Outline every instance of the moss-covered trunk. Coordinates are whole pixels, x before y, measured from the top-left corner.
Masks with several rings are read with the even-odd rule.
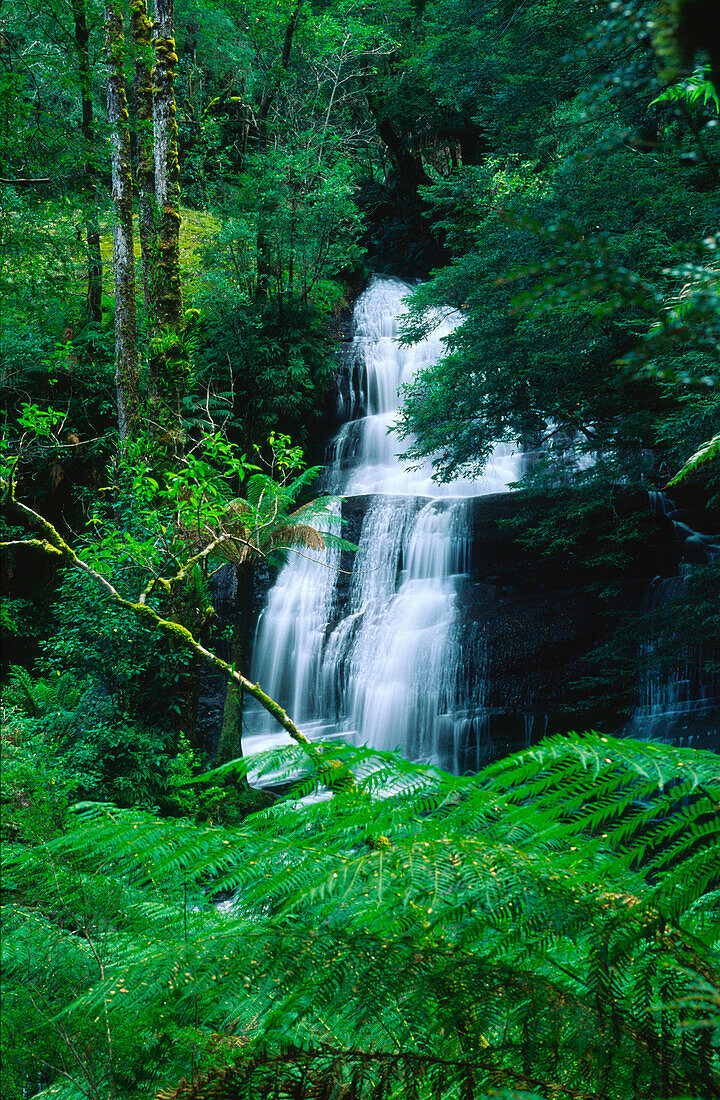
[[[254,575],[254,565],[249,562],[236,568],[237,586],[232,631],[230,664],[241,673],[250,653],[250,644]],[[242,757],[243,695],[243,691],[238,683],[232,682],[228,684],[225,699],[220,737],[214,763],[217,766]]]
[[[94,145],[95,141],[89,45],[89,30],[87,21],[85,0],[73,0],[72,5],[74,28],[74,42],[77,61],[81,100],[81,131],[83,136],[85,185],[91,199],[86,218],[86,240],[88,271],[87,302],[87,320],[100,325],[102,318],[101,300],[102,286],[102,263],[100,243],[100,233],[97,212],[97,176]]]
[[[135,432],[139,416],[134,251],[133,242],[133,201],[131,163],[131,148],[124,65],[124,47],[123,18],[119,3],[113,0],[105,4],[106,26],[106,53],[108,73],[107,98],[111,148],[112,193],[114,213],[113,253],[116,319],[116,374],[119,435],[122,443]]]
[[[152,69],[154,56],[152,22],[149,18],[147,0],[131,0],[131,27],[134,49],[134,80],[133,84],[136,121],[136,147],[139,238],[141,246],[141,264],[144,298],[148,324],[152,325],[155,315],[154,292],[155,267],[157,259],[155,177],[153,118],[153,98]]]

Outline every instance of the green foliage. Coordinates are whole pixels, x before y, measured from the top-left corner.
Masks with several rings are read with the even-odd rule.
[[[222,515],[232,493],[250,473],[261,468],[239,452],[238,446],[230,441],[221,429],[202,432],[196,444],[178,458],[171,468],[161,470],[151,440],[141,437],[132,444],[122,465],[132,496],[128,519],[136,523],[138,529],[152,530],[159,519],[185,526],[203,527],[216,521]],[[99,509],[93,518],[94,523],[102,524],[102,515]],[[127,528],[116,534],[127,541],[130,534]]]
[[[50,437],[65,418],[65,414],[54,409],[50,406],[46,409],[42,409],[36,404],[24,403],[19,420],[19,425],[29,433],[37,437]]]
[[[46,194],[64,187],[78,189],[85,183],[83,158],[77,156],[80,107],[80,78],[74,46],[72,10],[64,5],[50,2],[30,20],[22,7],[13,7],[5,22],[3,60],[0,79],[3,91],[0,130],[5,176],[12,178],[38,178]],[[89,49],[92,62],[99,62],[103,45],[101,12],[98,5],[88,2]],[[102,74],[95,65],[88,94],[102,103]],[[104,164],[108,154],[99,140],[91,154],[98,164]]]
[[[714,107],[716,115],[720,113],[720,102],[717,92],[708,77],[707,71],[702,69],[697,71],[691,76],[671,86],[651,101],[651,105],[662,104],[684,103],[693,106]]]
[[[42,639],[40,667],[46,675],[34,676],[22,667],[11,668],[2,696],[14,738],[53,758],[56,778],[76,797],[112,798],[122,805],[138,805],[170,812],[176,807],[175,761],[182,700],[190,667],[187,656],[146,626],[137,626],[105,600],[86,578],[67,571],[61,579],[54,603],[50,636]]]
[[[75,1073],[123,1074],[119,1096],[165,1087],[166,1096],[258,1095],[263,1089],[303,1098],[343,1081],[354,1097],[482,1097],[515,1090],[542,1097],[716,1096],[720,1083],[712,1039],[718,1013],[716,889],[719,861],[717,759],[710,754],[588,735],[554,739],[464,779],[408,764],[397,757],[340,744],[325,745],[316,763],[298,748],[284,748],[223,770],[296,777],[293,793],[231,831],[97,806],[78,806],[67,831],[38,852],[11,853],[9,871],[17,905],[3,938],[13,1004],[57,981],[69,913],[91,942],[105,929],[104,970],[72,989],[60,981],[56,1016],[37,1025],[53,1055],[63,1032],[71,1042],[95,1021],[98,1051],[107,1050],[101,1026],[112,1038],[112,1055],[84,1054]],[[26,969],[27,941],[45,942],[55,940],[58,960],[45,975]],[[219,913],[210,900],[233,892],[233,908]],[[44,907],[27,908],[27,892]],[[11,1070],[25,1055],[12,1050]],[[310,790],[321,799],[297,801]]]
[[[221,421],[227,417],[246,447],[264,441],[272,430],[280,428],[304,443],[323,415],[336,367],[336,344],[328,327],[328,312],[292,296],[280,305],[274,301],[261,306],[238,294],[226,294],[204,307],[207,315],[204,345],[198,356],[198,373],[212,396],[214,415]]]
[[[235,202],[228,207],[222,242],[233,262],[228,274],[253,298],[266,268],[264,292],[281,299],[284,295],[297,296],[302,303],[322,302],[333,289],[327,283],[359,258],[356,240],[359,228],[349,164],[341,158],[320,163],[317,150],[310,144],[295,154],[269,152],[251,159],[247,169],[239,178]]]
[[[14,842],[36,844],[55,834],[65,823],[67,809],[73,790],[78,790],[72,778],[59,768],[52,749],[41,738],[27,738],[28,721],[4,697],[2,703],[3,725],[1,790],[3,843]]]
[[[674,376],[711,381],[716,369],[714,340],[705,320],[717,315],[710,299],[693,298],[698,314],[662,319],[642,353],[657,365],[652,378],[639,376],[634,334],[662,310],[681,274],[667,267],[669,250],[680,231],[677,181],[665,180],[646,163],[619,153],[600,168],[581,162],[550,186],[526,182],[494,161],[434,190],[465,252],[414,297],[416,322],[408,328],[409,337],[422,330],[417,317],[432,325],[431,306],[445,300],[465,310],[465,321],[449,338],[447,359],[425,370],[408,390],[403,423],[418,439],[408,453],[432,455],[442,478],[481,467],[495,440],[515,436],[531,445],[552,425],[580,438],[580,449],[590,453],[600,450],[616,477],[654,476],[646,461],[656,452],[665,417],[676,412],[682,390],[669,384]],[[606,223],[606,231],[592,234],[567,218],[567,204]],[[660,206],[646,205],[641,229],[627,219],[638,195],[648,205],[655,190]],[[705,401],[701,385],[693,394],[698,407]],[[535,260],[518,267],[520,253]],[[563,218],[553,229],[541,226]],[[616,209],[607,209],[608,194]],[[465,220],[455,226],[458,211]]]
[[[710,472],[717,466],[720,458],[720,433],[703,444],[686,462],[682,468],[668,483],[669,487],[681,484],[688,481],[695,475]]]
[[[307,501],[309,487],[319,474],[319,467],[306,469],[302,450],[284,433],[270,432],[267,447],[270,457],[267,474],[219,430],[202,434],[196,445],[178,458],[172,467],[161,470],[152,451],[152,442],[137,439],[116,466],[128,489],[121,502],[107,501],[104,507],[96,506],[89,522],[94,537],[87,540],[84,558],[102,573],[113,576],[134,600],[144,589],[145,595],[166,596],[179,614],[180,602],[193,609],[198,630],[213,613],[208,586],[208,561],[231,560],[239,564],[249,559],[258,560],[286,551],[297,543],[323,549],[326,540],[349,547],[324,527],[334,528],[340,520],[332,497],[322,497]],[[111,664],[114,669],[125,667],[117,646],[113,648]],[[130,643],[132,632],[117,639],[121,646]],[[263,463],[262,449],[256,444],[257,459]],[[103,601],[103,594],[93,589],[93,598]],[[138,668],[136,653],[129,660]],[[320,523],[323,531],[310,526]],[[164,572],[175,580],[163,579]]]
[[[31,601],[21,598],[19,599],[3,599],[0,605],[0,634],[5,641],[13,638],[18,639],[38,636],[39,625],[35,620],[34,610]]]
[[[443,108],[454,108],[475,120],[486,152],[529,156],[547,154],[563,127],[559,106],[583,87],[590,67],[587,58],[573,57],[573,65],[567,59],[582,41],[593,23],[593,11],[576,5],[559,8],[549,0],[531,0],[520,9],[503,2],[490,7],[479,0],[467,4],[454,0],[437,0],[427,6],[423,22],[426,39],[425,47],[413,61]],[[468,159],[462,150],[463,164],[476,164],[478,160]],[[548,128],[548,113],[553,117]]]
[[[410,341],[433,326],[438,309],[450,303],[463,315],[442,361],[423,370],[406,392],[401,424],[409,459],[431,458],[439,481],[481,472],[497,440],[517,441],[528,454],[513,532],[522,545],[572,571],[574,583],[597,594],[614,641],[602,651],[593,688],[606,703],[629,703],[638,650],[637,622],[624,624],[615,598],[641,573],[653,521],[644,514],[647,488],[664,488],[692,455],[713,455],[703,450],[720,425],[718,394],[719,301],[715,235],[719,146],[712,91],[701,71],[668,90],[648,47],[670,17],[663,7],[652,29],[639,3],[591,8],[530,3],[518,8],[457,5],[443,0],[428,7],[425,74],[441,101],[475,114],[485,145],[479,162],[466,161],[424,190],[436,225],[454,258],[414,295],[405,331]],[[692,464],[691,526],[709,534],[717,529],[715,467]],[[702,599],[684,621],[707,622]]]
[[[68,571],[63,576],[53,610],[53,631],[43,644],[43,664],[52,674],[70,672],[80,684],[91,676],[96,686],[98,706],[108,720],[122,715],[167,725],[178,711],[178,687],[187,666],[187,657],[174,649],[150,628],[129,621],[126,614],[109,606],[106,600],[89,579]],[[133,565],[129,545],[127,555],[114,563],[121,572],[132,573]]]
[[[402,244],[396,265],[428,262],[423,203],[451,260],[417,295],[408,335],[425,330],[439,304],[464,311],[444,362],[422,373],[406,398],[410,453],[435,455],[440,476],[480,469],[496,439],[520,438],[538,457],[525,488],[523,538],[592,578],[602,597],[638,566],[647,527],[624,503],[635,487],[712,485],[718,424],[717,95],[701,64],[702,3],[660,2],[651,28],[640,3],[558,5],[555,0],[295,5],[294,0],[177,4],[178,118],[183,187],[202,227],[204,271],[195,246],[185,288],[204,308],[182,335],[141,351],[162,355],[184,387],[183,429],[165,450],[141,439],[107,471],[116,415],[111,302],[100,324],[84,324],[88,224],[104,217],[102,8],[88,2],[91,74],[83,88],[95,107],[97,142],[78,157],[80,95],[70,5],[42,4],[29,21],[17,6],[3,23],[0,103],[1,219],[3,470],[22,448],[19,497],[34,498],[103,579],[207,639],[213,612],[208,581],[214,569],[341,543],[332,501],[306,502],[313,476],[289,438],[314,444],[335,372],[332,326],[346,299],[341,281],[360,271],[360,180],[368,242]],[[3,1096],[101,1100],[154,1094],[376,1100],[717,1096],[717,760],[702,754],[588,737],[557,741],[459,780],[351,746],[327,745],[316,755],[290,748],[204,776],[185,715],[198,669],[173,643],[109,604],[89,580],[65,570],[50,613],[20,584],[2,608],[3,626],[17,641],[42,621],[42,658],[35,673],[13,669],[3,696],[4,937]],[[717,570],[706,566],[663,613],[674,618],[673,652],[652,652],[660,669],[717,629]],[[259,796],[240,782],[248,773],[293,786],[290,796],[245,819]],[[21,552],[13,547],[6,577],[15,585]],[[86,805],[67,811],[78,796],[129,807]],[[618,641],[604,679],[627,654]],[[673,67],[657,76],[652,47]]]
[[[167,813],[178,812],[174,733],[167,727],[150,728],[139,720],[115,714],[101,694],[101,685],[90,680],[78,688],[68,673],[45,679],[29,677],[25,670],[19,670],[24,681],[21,688],[17,674],[2,695],[8,735],[16,745],[15,758],[6,762],[9,783],[18,770],[35,767],[38,760],[42,761],[43,781],[63,790],[68,798],[112,799],[120,805],[160,808]]]
[[[199,776],[202,769],[196,753],[192,749],[186,737],[181,734],[177,755],[174,759],[171,777],[177,809],[182,816],[201,822],[231,826],[238,824],[251,813],[264,808],[273,801],[272,796],[261,790],[252,789],[247,783],[237,783],[232,775],[214,774]]]
[[[643,467],[641,456],[656,449],[655,438],[676,394],[640,384],[636,374],[711,384],[717,373],[717,277],[712,236],[713,180],[717,181],[717,126],[695,132],[686,119],[657,112],[668,97],[658,96],[651,56],[634,47],[648,32],[638,6],[572,11],[537,2],[509,15],[505,8],[459,11],[458,5],[441,0],[427,14],[427,74],[442,100],[475,112],[486,145],[482,165],[468,163],[427,190],[437,225],[456,257],[417,297],[415,320],[428,306],[451,303],[464,311],[465,322],[448,343],[448,360],[424,372],[408,393],[404,425],[416,438],[409,455],[433,455],[440,478],[481,467],[494,440],[516,436],[531,444],[549,424],[587,435],[586,451],[601,449],[616,478]],[[598,78],[585,36],[603,53],[605,74]]]
[[[18,666],[12,666],[7,679],[7,699],[22,713],[32,718],[49,715],[68,714],[74,710],[82,692],[82,686],[76,684],[69,674],[62,675],[59,671],[55,676],[35,681],[25,668]]]

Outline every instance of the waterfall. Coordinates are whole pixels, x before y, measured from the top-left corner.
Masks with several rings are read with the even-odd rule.
[[[717,670],[717,633],[703,641],[689,640],[681,622],[677,622],[677,609],[688,601],[688,585],[692,577],[693,564],[680,565],[680,576],[658,579],[651,587],[644,600],[645,637],[638,648],[641,664],[636,707],[623,735],[645,739],[658,739],[699,748],[709,747],[720,730],[720,675]]]
[[[627,736],[664,739],[703,748],[708,738],[718,735],[720,720],[720,674],[718,670],[717,626],[702,640],[688,638],[686,626],[677,612],[691,598],[690,587],[697,569],[720,559],[720,540],[718,536],[700,533],[683,520],[688,517],[665,491],[650,491],[649,496],[650,509],[671,523],[681,555],[678,576],[656,577],[645,596],[643,607],[645,635],[639,646],[640,672],[636,710],[624,731]]]
[[[324,488],[345,499],[345,513],[353,500],[364,512],[349,580],[339,570],[339,552],[290,557],[273,586],[257,627],[251,677],[280,702],[309,735],[340,734],[381,749],[398,748],[411,758],[452,765],[458,739],[467,738],[469,701],[466,697],[457,603],[457,583],[468,573],[471,541],[470,500],[475,496],[503,492],[519,475],[521,457],[510,445],[498,444],[482,477],[440,485],[433,481],[430,462],[408,470],[398,456],[406,446],[392,430],[401,398],[401,387],[444,353],[444,341],[461,319],[455,311],[443,310],[430,337],[408,348],[398,343],[398,320],[411,287],[398,279],[375,277],[355,305],[353,341],[343,364],[344,424],[329,446]],[[252,703],[247,707],[247,726],[257,736],[244,738],[247,752],[281,737]]]

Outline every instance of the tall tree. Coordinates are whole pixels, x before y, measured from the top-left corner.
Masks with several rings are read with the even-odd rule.
[[[155,267],[154,315],[152,319],[155,332],[149,368],[149,388],[152,395],[157,393],[160,419],[179,425],[184,367],[188,359],[182,341],[182,292],[179,262],[180,194],[177,126],[175,92],[175,69],[178,59],[175,50],[174,25],[174,0],[155,0],[155,63],[153,71],[153,120],[154,140],[155,200],[157,211],[157,256]]]
[[[296,0],[288,19],[285,29],[281,54],[271,79],[263,93],[258,110],[257,145],[259,153],[264,154],[268,146],[268,120],[270,109],[277,95],[289,65],[293,42],[304,0]],[[272,269],[267,221],[261,208],[258,215],[256,248],[257,252],[257,271],[256,292],[259,299],[264,300],[267,296]]]
[[[138,209],[138,224],[141,249],[141,266],[146,313],[149,321],[154,317],[155,310],[153,293],[154,267],[157,251],[155,236],[156,216],[154,143],[153,124],[153,86],[152,77],[153,57],[153,25],[148,13],[147,0],[134,0],[131,11],[131,28],[134,50],[134,78],[133,87],[135,106]]]
[[[108,71],[107,100],[111,147],[112,194],[114,211],[113,253],[116,311],[116,374],[119,436],[122,444],[132,435],[139,416],[135,279],[133,223],[133,205],[130,132],[125,79],[123,18],[119,3],[114,0],[108,0],[105,6],[106,20],[106,51]]]

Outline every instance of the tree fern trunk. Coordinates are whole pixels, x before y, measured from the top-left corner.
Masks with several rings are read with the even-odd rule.
[[[237,670],[241,671],[249,653],[249,646],[254,576],[254,567],[250,562],[236,568],[237,587],[231,646],[231,662]],[[214,761],[216,766],[242,757],[243,691],[237,683],[230,683],[226,692],[219,743]]]

